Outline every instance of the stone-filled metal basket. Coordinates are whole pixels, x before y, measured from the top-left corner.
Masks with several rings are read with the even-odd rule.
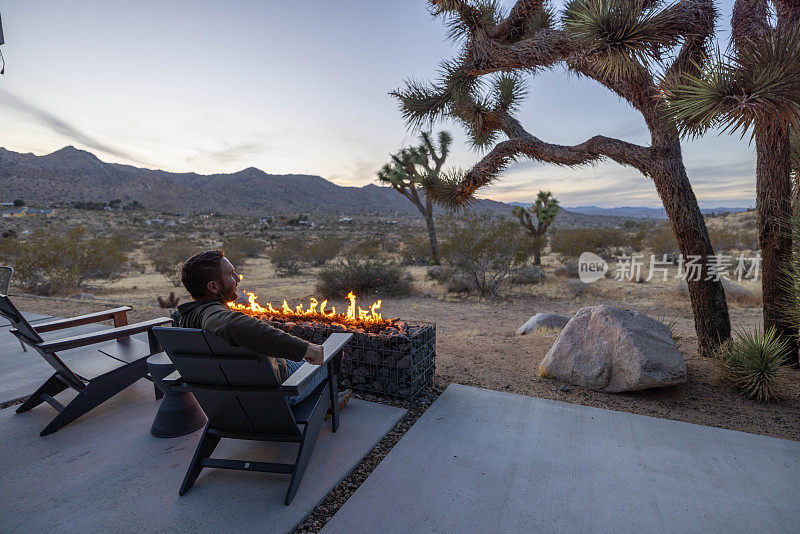
[[[395,326],[378,333],[369,333],[335,324],[316,322],[287,322],[267,320],[269,324],[308,341],[321,344],[330,334],[337,332],[350,332],[355,335],[343,350],[340,386],[364,393],[371,393],[404,400],[413,400],[428,386],[432,385],[435,371],[436,333],[436,323],[396,321]]]

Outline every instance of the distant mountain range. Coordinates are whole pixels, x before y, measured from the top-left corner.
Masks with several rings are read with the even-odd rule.
[[[135,200],[152,210],[191,212],[221,212],[259,215],[312,213],[317,212],[352,214],[376,213],[387,216],[417,213],[416,208],[406,199],[390,188],[371,184],[361,187],[342,187],[315,175],[273,175],[252,167],[234,173],[205,175],[193,173],[176,173],[103,162],[92,153],[69,146],[44,156],[20,153],[0,148],[0,202],[21,199],[30,204],[42,204],[83,202],[107,202],[119,198],[126,204]],[[511,210],[508,205],[490,200],[480,200],[478,208],[506,213]]]
[[[296,174],[274,175],[252,167],[234,173],[203,175],[195,173],[177,173],[104,162],[89,152],[68,146],[44,156],[11,151],[0,147],[0,203],[20,199],[31,205],[69,204],[75,202],[107,202],[119,198],[125,205],[135,200],[150,210],[204,213],[221,212],[264,216],[278,214],[288,215],[322,213],[347,214],[376,214],[388,217],[418,214],[416,208],[406,199],[390,188],[371,184],[361,187],[343,187],[315,175]],[[634,207],[604,208],[592,206],[561,209],[556,225],[563,227],[586,227],[618,225],[626,218],[666,218],[663,209]],[[484,199],[478,202],[477,208],[510,215],[512,205],[530,205],[521,203],[508,204]],[[716,208],[705,212],[745,211],[741,208]]]
[[[595,216],[630,218],[664,219],[668,218],[663,208],[641,207],[628,206],[611,208],[605,208],[594,206],[564,207],[564,209],[574,213]],[[722,207],[718,208],[714,208],[700,209],[705,214],[718,214],[727,212],[736,213],[747,211],[747,208],[737,207]],[[526,207],[530,206],[530,203],[509,203],[512,205],[518,205]]]

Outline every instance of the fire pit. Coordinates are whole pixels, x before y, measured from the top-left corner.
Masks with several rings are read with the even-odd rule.
[[[377,311],[381,305],[380,299],[367,310],[356,306],[356,298],[352,292],[347,296],[350,303],[345,314],[337,314],[334,307],[327,311],[327,301],[320,302],[312,298],[307,309],[301,305],[291,308],[285,300],[279,309],[274,308],[270,303],[263,307],[256,303],[257,297],[248,292],[248,304],[230,304],[231,308],[257,317],[273,326],[310,342],[321,343],[331,334],[337,332],[352,332],[354,336],[343,351],[341,373],[341,385],[362,392],[378,394],[400,399],[412,400],[428,385],[432,385],[435,368],[435,351],[436,339],[434,323],[402,321],[398,319],[384,319]]]

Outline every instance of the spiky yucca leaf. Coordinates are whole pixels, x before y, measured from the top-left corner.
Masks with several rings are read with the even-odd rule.
[[[722,131],[739,132],[744,135],[759,118],[789,122],[795,130],[800,126],[800,30],[777,32],[770,32],[758,39],[747,42],[731,54],[723,56],[719,52],[699,70],[699,76],[686,74],[682,82],[675,87],[669,96],[670,110],[679,122],[682,132],[690,136],[697,136],[714,127],[721,127]]]
[[[452,169],[451,171],[437,175],[431,173],[421,179],[421,184],[429,197],[437,203],[456,209],[467,208],[478,202],[477,199],[472,195],[473,191],[464,191],[461,185],[466,172],[462,169]]]
[[[505,16],[502,6],[497,0],[478,0],[474,1],[464,0],[431,0],[429,10],[432,16],[443,16],[448,39],[454,42],[458,42],[468,39],[476,32],[484,32],[493,27]]]
[[[785,368],[783,364],[784,355],[788,348],[787,342],[779,337],[773,327],[764,332],[756,329],[753,333],[747,332],[739,332],[721,348],[723,361],[731,380],[746,396],[761,401],[769,401],[779,398],[780,381],[785,377]]]
[[[540,222],[548,226],[555,220],[560,209],[560,202],[554,197],[550,191],[539,191],[536,199],[534,203],[530,208],[530,211],[535,214]]]
[[[509,73],[502,73],[495,77],[492,88],[493,94],[497,109],[507,112],[512,112],[517,110],[520,103],[527,94],[527,87],[523,80],[520,76]]]
[[[532,37],[539,31],[545,29],[550,29],[554,26],[555,20],[554,10],[549,6],[543,6],[542,8],[535,11],[528,16],[526,22],[525,31],[523,35],[523,39]]]
[[[442,119],[447,114],[451,99],[451,95],[446,89],[414,79],[405,81],[405,88],[389,93],[399,100],[401,113],[408,127],[416,130],[422,128],[427,123],[432,123]]]
[[[400,101],[401,112],[408,127],[414,130],[419,130],[440,120],[452,112],[452,106],[458,106],[473,99],[473,95],[479,92],[482,86],[482,81],[478,78],[469,74],[461,65],[464,61],[463,56],[451,60],[442,62],[439,69],[439,80],[435,83],[428,83],[413,79],[405,81],[405,88],[389,93]]]
[[[604,75],[614,77],[626,73],[638,64],[644,65],[653,60],[659,59],[661,50],[673,47],[680,42],[683,26],[680,13],[675,4],[662,8],[656,3],[639,0],[572,0],[567,3],[562,19],[565,30],[570,33],[591,53],[590,57],[592,62]]]

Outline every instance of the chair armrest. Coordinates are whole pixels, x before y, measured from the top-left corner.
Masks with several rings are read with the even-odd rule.
[[[43,322],[32,326],[36,332],[40,333],[53,331],[71,327],[100,322],[111,319],[115,320],[115,326],[124,326],[127,322],[127,312],[133,309],[129,306],[125,306],[74,317]],[[123,324],[117,324],[117,317],[125,318]]]
[[[154,327],[163,324],[172,323],[172,319],[167,317],[160,318],[111,329],[64,338],[35,344],[38,349],[48,352],[52,352],[80,347],[95,344],[106,341],[128,337],[134,334],[149,331]]]
[[[334,333],[323,343],[324,359],[322,365],[316,365],[306,362],[296,371],[289,376],[286,381],[282,384],[282,388],[287,390],[293,395],[298,395],[303,386],[310,380],[312,376],[322,368],[327,363],[340,354],[345,345],[349,342],[353,335],[352,333]]]
[[[306,362],[300,368],[290,375],[281,387],[293,396],[295,396],[299,394],[301,388],[318,372],[325,366],[321,365],[316,365]]]
[[[328,337],[322,346],[324,350],[324,359],[323,364],[325,364],[338,355],[354,335],[351,333],[334,333]]]

